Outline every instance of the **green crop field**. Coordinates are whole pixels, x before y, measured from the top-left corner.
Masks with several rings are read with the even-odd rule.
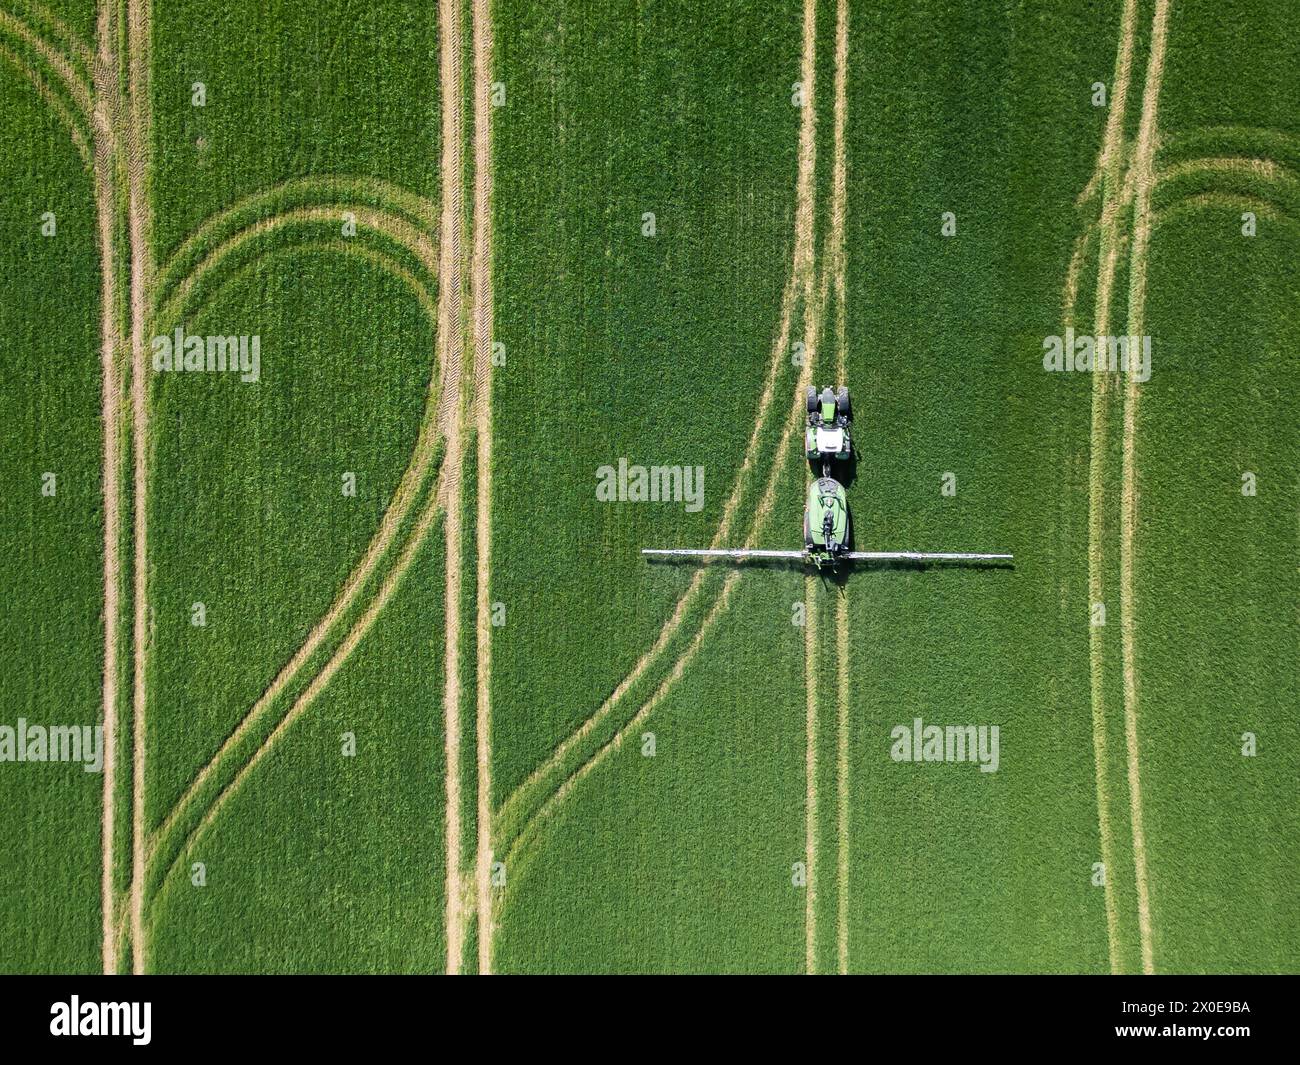
[[[0,346],[9,379],[1,390],[0,971],[15,973],[1298,972],[1300,954],[1300,46],[1285,4],[1178,0],[1024,3],[618,0],[325,0],[309,5],[199,0],[0,0]],[[802,550],[807,389],[850,388],[854,457],[837,463],[858,552],[1013,552],[1013,563],[643,558],[640,548]]]

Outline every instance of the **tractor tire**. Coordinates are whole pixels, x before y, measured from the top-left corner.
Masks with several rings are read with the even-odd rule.
[[[851,418],[851,408],[849,392],[847,387],[841,387],[836,396],[836,409],[838,414],[847,418]]]
[[[811,415],[817,411],[818,407],[817,391],[814,386],[809,386],[807,390],[806,401],[807,413]]]

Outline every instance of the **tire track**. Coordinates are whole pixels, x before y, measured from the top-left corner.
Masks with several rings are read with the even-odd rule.
[[[462,870],[460,672],[460,610],[462,550],[461,479],[464,398],[461,365],[463,343],[461,311],[463,278],[461,245],[463,173],[462,147],[463,119],[460,3],[456,0],[439,0],[440,86],[442,97],[442,218],[440,238],[440,314],[438,332],[443,370],[438,422],[448,446],[437,500],[445,506],[446,569],[445,574],[445,660],[444,712],[446,772],[446,902],[447,974],[458,974],[462,966],[467,919]]]
[[[726,608],[741,574],[734,570],[727,575],[718,598],[710,609],[685,651],[675,662],[670,672],[646,703],[618,729],[614,736],[569,775],[556,791],[552,793],[533,816],[511,837],[506,864],[513,867],[514,859],[522,850],[524,843],[540,829],[577,784],[613,751],[620,748],[627,735],[642,724],[682,677],[721,614]],[[792,449],[789,440],[778,452],[771,479],[745,542],[749,543],[758,536],[770,516],[778,484]],[[804,390],[811,375],[811,359],[800,376],[800,387],[796,389],[797,400],[791,412],[792,423],[796,422],[804,402]]]
[[[1230,125],[1217,125],[1200,127],[1170,134],[1167,138],[1162,135],[1158,148],[1158,157],[1176,157],[1185,152],[1232,153],[1246,144],[1253,153],[1262,145],[1269,152],[1285,155],[1294,160],[1300,159],[1300,135],[1287,131],[1270,128]]]
[[[1262,179],[1266,181],[1294,185],[1298,179],[1295,171],[1283,163],[1264,157],[1220,156],[1184,160],[1164,166],[1154,171],[1151,181],[1156,185],[1185,176],[1207,173],[1218,174],[1238,174]]]
[[[639,660],[596,711],[559,745],[546,760],[508,797],[498,812],[498,818],[504,822],[515,808],[553,772],[561,768],[572,750],[605,721],[633,686],[662,654],[682,624],[699,591],[704,578],[704,571],[697,571],[652,646]],[[723,515],[710,546],[717,547],[724,544],[730,533],[731,525],[757,455],[778,379],[788,351],[799,284],[797,273],[792,273],[783,293],[780,318],[767,379],[740,473],[724,508]]]
[[[183,239],[160,270],[156,292],[159,304],[169,298],[203,259],[212,259],[214,250],[227,242],[234,234],[253,229],[279,215],[315,208],[333,208],[334,214],[319,217],[334,226],[344,214],[360,209],[389,216],[406,225],[403,233],[418,232],[420,239],[409,238],[412,249],[419,247],[422,257],[437,259],[437,249],[424,237],[427,231],[437,229],[440,205],[400,186],[374,179],[344,174],[322,174],[292,179],[256,191],[204,220]]]
[[[1096,170],[1103,201],[1098,228],[1098,277],[1094,300],[1094,335],[1108,335],[1111,292],[1118,260],[1119,220],[1125,200],[1122,178],[1124,147],[1124,124],[1131,73],[1136,19],[1136,0],[1124,0],[1111,103]],[[1114,850],[1110,816],[1104,683],[1104,649],[1099,627],[1089,625],[1089,670],[1097,804],[1102,861],[1105,870],[1104,887],[1109,962],[1112,974],[1120,971],[1118,916],[1114,887]],[[1089,603],[1104,603],[1103,569],[1106,421],[1108,415],[1104,375],[1093,374],[1090,430],[1088,581]]]
[[[478,918],[478,973],[491,974],[495,927],[492,901],[491,666],[492,633],[490,596],[492,471],[492,343],[494,312],[492,284],[492,115],[491,88],[493,39],[490,0],[475,0],[473,7],[475,193],[473,227],[473,332],[477,458],[476,513],[476,628],[477,668],[476,679],[477,825],[476,886]]]
[[[354,203],[402,217],[423,232],[438,228],[439,206],[427,198],[394,184],[370,177],[341,174],[327,174],[291,179],[252,193],[202,222],[183,240],[159,271],[155,295],[163,302],[199,259],[204,258],[213,245],[221,243],[232,233],[293,207],[334,206],[340,211],[348,211]],[[322,197],[319,204],[296,202],[303,197]]]
[[[365,551],[326,612],[303,643],[268,686],[165,817],[154,839],[165,839],[233,749],[241,743],[322,646],[342,618],[347,615],[393,545],[425,483],[438,443],[433,414],[438,395],[438,382],[435,376],[430,382],[425,414],[411,459]],[[180,281],[156,313],[160,326],[167,326],[181,317],[200,282],[239,246],[285,226],[337,221],[338,209],[354,211],[362,231],[372,231],[412,252],[433,278],[437,277],[437,252],[421,232],[398,217],[357,204],[342,203],[333,207],[294,208],[253,222],[218,245]],[[390,257],[339,242],[327,244],[334,250],[368,256],[405,282],[427,313],[434,303],[424,284],[398,266]],[[437,326],[437,315],[430,313],[430,320]]]
[[[250,758],[242,764],[231,781],[224,787],[177,851],[161,879],[163,888],[184,857],[212,826],[224,805],[238,790],[257,765],[326,688],[337,672],[348,660],[384,610],[419,554],[435,521],[445,511],[438,501],[440,493],[435,490],[431,495],[400,555],[397,563],[388,571],[378,592],[355,627],[351,630],[330,659]],[[161,886],[153,904],[160,905],[166,896]]]
[[[102,12],[97,28],[99,55],[95,68],[93,167],[101,280],[101,415],[104,427],[104,451],[102,471],[104,506],[104,670],[102,683],[104,760],[101,823],[101,853],[102,967],[105,974],[118,972],[124,922],[116,884],[116,861],[118,766],[121,655],[125,658],[123,615],[125,592],[121,550],[124,531],[124,478],[129,428],[125,420],[124,327],[118,283],[120,250],[117,239],[121,208],[116,180],[117,149],[109,103],[116,88],[110,72],[116,69],[114,22]]]
[[[228,739],[150,839],[146,885],[156,885],[154,891],[161,891],[181,856],[189,850],[215,819],[217,809],[235,793],[237,787],[292,723],[311,705],[373,626],[416,558],[439,508],[440,485],[427,495],[426,505],[393,564],[382,572],[382,582],[374,598],[295,702],[204,810],[198,826],[191,830],[159,879],[156,874],[159,862],[164,859],[168,840],[227,757],[256,723],[251,712],[238,727],[244,731]],[[274,250],[278,252],[321,250],[363,257],[387,270],[409,287],[433,325],[437,320],[437,305],[422,280],[385,255],[338,239]],[[414,480],[406,510],[419,498],[438,444],[433,419],[427,412],[422,430],[427,436],[428,455],[419,442],[408,470]],[[432,378],[425,411],[433,411],[438,399],[438,379]],[[268,707],[295,678],[289,678],[279,683],[273,698],[262,697]],[[338,616],[345,615],[357,596],[353,595]],[[322,620],[313,634],[333,625]],[[245,268],[254,270],[265,261],[260,258]],[[404,517],[393,524],[394,535],[404,523]],[[150,907],[156,900],[145,899]],[[318,640],[312,653],[322,645]]]
[[[20,55],[0,45],[0,54],[19,68],[69,130],[72,140],[94,173],[102,270],[102,411],[105,427],[104,491],[105,497],[105,746],[102,857],[103,966],[106,972],[115,971],[123,939],[119,930],[129,921],[133,971],[142,972],[147,962],[143,880],[149,861],[143,818],[148,636],[147,558],[148,420],[149,380],[144,359],[144,338],[158,290],[152,255],[149,179],[149,3],[133,0],[126,5],[125,58],[117,52],[121,31],[116,5],[103,4],[99,16],[97,56],[75,39],[61,22],[36,6],[45,22],[70,39],[69,48],[95,75],[94,91],[68,57],[7,11],[0,11],[0,26],[42,57],[66,87],[74,106],[94,133],[93,154],[77,119]],[[134,612],[131,877],[129,894],[116,900],[114,849],[116,831],[118,630],[124,575],[117,549],[122,537],[124,500],[120,470],[124,462],[128,428],[140,445],[134,449]],[[405,571],[403,566],[385,582],[375,603],[274,733],[271,741],[306,707],[355,647]],[[427,214],[428,200],[370,179],[331,179],[328,184],[364,187],[418,218]],[[373,227],[413,251],[436,277],[436,261],[427,242],[410,238],[399,221]],[[119,272],[128,272],[129,326],[124,330],[117,325]],[[131,256],[125,266],[119,262],[115,233],[117,212],[124,216]],[[384,262],[420,292],[413,279],[391,260],[365,250],[335,247]],[[250,231],[198,267],[200,275],[241,242],[261,234]],[[125,360],[130,360],[130,423],[125,422]],[[183,307],[195,279],[193,275],[171,308]],[[126,175],[126,208],[118,202],[118,177]],[[269,745],[269,740],[239,772],[240,781]],[[289,182],[270,192],[292,191],[300,182]],[[203,231],[226,220],[224,215],[201,226]],[[426,531],[432,515],[427,514],[416,528]],[[126,332],[131,336],[129,353],[123,351]],[[219,797],[218,806],[233,789],[229,785]]]
[[[341,210],[355,216],[359,233],[365,232],[383,237],[413,255],[432,279],[438,276],[438,251],[434,244],[419,228],[398,214],[361,204],[342,203],[328,206],[305,206],[286,209],[253,222],[229,235],[205,255],[184,278],[173,286],[170,294],[161,299],[155,315],[160,326],[177,324],[185,307],[193,298],[195,290],[215,271],[222,261],[243,247],[286,227],[336,224]]]
[[[837,599],[836,625],[837,629],[837,698],[838,712],[837,735],[837,819],[839,848],[837,875],[837,967],[840,975],[847,975],[849,970],[848,914],[850,894],[850,822],[849,738],[850,720],[849,691],[849,642],[848,635],[849,617],[846,597],[842,593]]]
[[[809,573],[804,579],[805,613],[804,639],[806,748],[805,755],[805,915],[804,923],[805,943],[805,974],[816,975],[817,799],[817,739],[818,713],[817,578]]]
[[[94,165],[93,154],[87,139],[86,132],[60,97],[50,89],[48,85],[28,63],[23,57],[6,46],[0,44],[0,57],[14,67],[29,83],[62,124],[66,127],[73,144],[82,160],[85,168],[93,174]]]
[[[1142,333],[1147,251],[1155,221],[1150,201],[1158,183],[1192,173],[1245,172],[1275,180],[1279,171],[1223,158],[1189,161],[1156,171],[1158,98],[1167,39],[1170,0],[1156,0],[1136,147],[1127,165],[1122,164],[1124,104],[1130,79],[1135,0],[1127,0],[1116,67],[1116,88],[1098,169],[1104,199],[1100,218],[1094,335],[1109,335],[1112,297],[1119,256],[1127,241],[1129,248],[1127,333]],[[1134,857],[1140,947],[1144,973],[1154,972],[1151,938],[1150,896],[1142,818],[1137,722],[1133,572],[1133,540],[1136,517],[1135,463],[1137,383],[1131,374],[1126,381],[1122,411],[1119,587],[1121,622],[1121,655],[1129,810]],[[1103,646],[1098,626],[1090,627],[1090,671],[1099,822],[1102,842],[1111,971],[1120,972],[1117,908],[1113,886],[1114,848],[1110,826]],[[1089,475],[1089,601],[1104,602],[1102,581],[1104,524],[1106,425],[1108,414],[1106,374],[1094,373]],[[1066,323],[1072,322],[1080,267],[1086,258],[1090,229],[1076,241],[1063,300]],[[1132,202],[1132,240],[1120,233],[1119,215]]]
[[[445,410],[437,377],[431,379],[424,417],[413,456],[360,563],[353,570],[331,608],[191,785],[154,835],[146,866],[155,869],[163,845],[226,759],[319,650],[338,623],[354,606],[365,586],[376,575],[425,485],[438,443],[438,413]],[[374,232],[416,257],[431,279],[439,276],[438,252],[419,226],[393,211],[346,203],[290,208],[268,217],[258,217],[232,234],[174,283],[174,290],[158,312],[164,320],[178,315],[191,299],[199,281],[239,247],[278,228],[296,224],[337,223],[340,210],[352,210],[362,232]],[[364,179],[330,177],[290,181],[252,196],[200,226],[169,261],[166,270],[170,280],[176,264],[202,247],[200,242],[242,214],[285,196],[313,192],[363,192],[432,227],[429,201],[397,187]],[[371,605],[308,688],[312,699],[345,660],[379,615]],[[353,253],[372,256],[409,284],[427,312],[435,304],[417,280],[381,253],[348,247]],[[298,700],[236,775],[239,781],[295,716],[311,703]],[[388,572],[380,593],[403,575],[413,556],[409,551],[401,554]],[[430,317],[436,329],[440,321],[459,317],[441,310]],[[438,360],[444,373],[448,370],[447,351],[439,341]],[[215,800],[223,804],[234,788],[228,783]],[[202,824],[210,824],[211,816],[205,815]],[[428,529],[427,519],[416,528]],[[344,250],[337,241],[329,246]]]
[[[74,105],[93,130],[92,168],[101,272],[101,415],[104,425],[104,601],[105,659],[103,680],[104,778],[101,817],[101,857],[102,965],[105,972],[116,972],[124,940],[119,915],[127,902],[133,971],[144,971],[143,934],[135,890],[141,869],[142,839],[143,718],[140,708],[143,681],[141,636],[148,613],[142,581],[143,539],[142,466],[147,437],[140,367],[144,323],[138,311],[150,271],[144,152],[148,117],[133,105],[144,77],[147,87],[147,54],[142,69],[131,49],[140,47],[141,12],[136,4],[129,5],[125,56],[118,51],[121,33],[116,5],[104,3],[97,12],[97,56],[74,38],[69,46],[93,73],[93,92],[68,57],[8,12],[0,12],[0,25],[40,54],[65,84]],[[133,530],[135,536],[132,656],[131,892],[119,903],[117,896],[118,774],[119,714],[124,602],[124,568],[120,554],[126,528],[124,479],[127,445],[135,442]],[[124,228],[129,252],[124,260],[118,237]],[[64,34],[67,27],[46,13],[42,17]],[[131,379],[129,422],[126,384],[128,364]],[[118,287],[122,274],[128,275],[125,298]],[[125,172],[127,180],[124,200],[120,180]]]
[[[838,384],[847,383],[847,320],[845,223],[847,207],[847,152],[846,143],[849,10],[847,0],[837,0],[833,124],[832,194],[827,268],[832,275],[835,300],[836,375]],[[837,713],[836,733],[837,829],[837,923],[836,927],[837,971],[842,974],[848,973],[848,920],[850,861],[849,814],[849,618],[847,590],[844,586],[836,598],[836,691]]]
[[[46,6],[33,0],[17,0],[12,6],[25,9],[28,13],[27,20],[29,24],[39,23],[46,33],[58,39],[58,45],[68,59],[79,64],[83,73],[88,73],[94,68],[95,56],[92,46],[63,19]],[[21,17],[15,13],[14,17]]]
[[[404,525],[428,476],[438,440],[436,416],[441,391],[436,375],[430,381],[424,415],[413,455],[359,563],[354,567],[327,613],[316,623],[309,635],[187,788],[153,835],[156,841],[163,840],[186,813],[229,755],[262,720],[273,704],[294,681],[357,602],[364,589],[377,572]],[[184,311],[200,279],[241,243],[298,222],[336,221],[336,208],[299,208],[264,219],[233,235],[201,262],[198,268],[176,287],[175,293],[158,312],[159,325],[168,325]],[[409,249],[436,278],[437,264],[432,246],[412,227],[370,209],[356,208],[359,223]],[[419,285],[411,285],[423,307],[431,306],[431,298]]]
[[[134,470],[133,496],[134,598],[133,652],[132,889],[133,972],[140,974],[146,970],[148,947],[143,919],[143,881],[145,865],[145,761],[148,653],[151,636],[148,590],[148,527],[149,387],[146,330],[153,273],[151,205],[149,201],[150,129],[150,0],[127,0],[127,111],[129,119],[125,133],[128,199],[128,233],[131,252],[130,291],[132,367],[131,393]]]
[[[1178,215],[1203,209],[1220,208],[1235,211],[1247,210],[1254,212],[1259,218],[1286,223],[1295,224],[1297,220],[1273,202],[1247,195],[1213,191],[1191,195],[1152,212],[1152,232]]]
[[[295,253],[326,252],[344,257],[361,259],[403,283],[419,305],[432,328],[436,323],[438,315],[435,285],[424,273],[418,274],[394,254],[383,246],[371,248],[353,238],[338,237],[314,239],[271,248],[239,266],[213,284],[211,292],[205,292],[187,303],[186,312],[201,315],[220,290],[256,272],[274,258]],[[435,420],[427,409],[436,406],[438,378],[434,375],[426,392],[426,407],[421,424],[434,428]],[[155,314],[155,322],[161,326],[167,324],[167,319]],[[429,402],[429,395],[434,396],[435,402]],[[413,448],[411,463],[417,452]]]
[[[729,572],[718,595],[689,643],[652,696],[610,739],[570,772],[521,826],[512,826],[507,818],[537,786],[562,767],[569,753],[610,715],[619,701],[667,646],[697,595],[705,570],[699,569],[654,644],[612,694],[513,794],[499,811],[498,844],[508,846],[506,863],[510,868],[525,844],[555,811],[579,781],[622,744],[628,732],[639,726],[680,678],[731,597],[739,572]],[[815,0],[804,0],[801,77],[805,90],[799,133],[794,252],[791,274],[783,294],[780,319],[767,379],[741,470],[712,543],[715,547],[725,543],[756,456],[790,340],[796,307],[801,297],[806,310],[812,306],[813,284],[815,146]],[[775,500],[776,488],[791,450],[784,436],[744,543],[750,546],[767,522]],[[797,421],[804,403],[803,392],[810,378],[816,338],[807,340],[807,354],[800,372],[791,417]]]
[[[612,752],[620,748],[627,735],[639,728],[680,679],[697,654],[703,642],[728,604],[735,586],[741,575],[737,570],[727,575],[720,593],[684,652],[674,663],[668,675],[642,707],[618,729],[614,736],[575,769],[545,801],[536,813],[511,837],[506,864],[512,867],[525,842],[532,837],[551,816],[576,785]],[[748,545],[758,536],[770,516],[778,484],[791,451],[790,440],[779,449],[771,478],[745,541]],[[803,393],[811,374],[811,359],[800,375],[800,385],[796,390],[797,400],[791,411],[792,422],[797,420],[798,414],[803,408]]]
[[[1088,225],[1076,239],[1067,271],[1066,281],[1063,289],[1062,306],[1063,323],[1068,328],[1075,326],[1075,313],[1078,297],[1078,289],[1082,273],[1098,228],[1096,223]]]
[[[132,524],[126,522],[128,454],[138,450],[134,404],[127,381],[134,376],[134,322],[131,297],[138,267],[131,225],[140,202],[131,200],[129,82],[125,68],[130,40],[125,36],[118,4],[104,2],[98,9],[93,105],[96,169],[95,189],[100,229],[104,301],[103,389],[105,429],[105,693],[105,759],[112,762],[112,772],[105,772],[105,800],[101,818],[105,866],[103,873],[105,969],[114,973],[127,963],[137,970],[142,936],[135,922],[131,886],[135,879],[138,838],[134,791],[137,779],[134,738],[134,688],[127,692],[128,645],[134,649],[135,602],[128,613],[125,554],[134,528],[134,497]],[[117,809],[120,802],[131,802],[131,817],[124,834]],[[129,706],[133,725],[129,733],[120,715]],[[124,781],[119,770],[130,759],[130,777]]]
[[[1120,550],[1121,647],[1130,814],[1138,903],[1139,927],[1143,972],[1154,973],[1149,883],[1142,812],[1139,747],[1137,731],[1138,700],[1136,678],[1136,600],[1133,576],[1137,501],[1136,482],[1136,421],[1140,390],[1135,374],[1128,374],[1123,415]],[[1145,326],[1145,309],[1147,254],[1152,233],[1151,198],[1156,181],[1154,163],[1158,138],[1158,109],[1172,0],[1156,0],[1152,23],[1150,58],[1148,62],[1133,173],[1135,196],[1129,278],[1127,333],[1141,336]]]
[[[768,422],[777,385],[789,348],[795,312],[802,292],[806,307],[811,287],[813,236],[813,184],[815,176],[815,113],[810,94],[801,110],[796,185],[795,236],[792,269],[782,296],[781,309],[768,372],[744,458],[710,546],[717,548],[727,543],[738,508],[753,471]],[[553,791],[521,827],[511,824],[532,795],[556,772],[561,771],[575,749],[608,719],[634,685],[663,654],[698,598],[706,571],[698,569],[653,644],[594,713],[572,733],[509,796],[498,811],[496,832],[499,844],[511,841],[510,854],[518,850],[517,842],[558,793]],[[815,60],[815,0],[805,0],[801,76],[804,86],[811,86]],[[775,471],[770,476],[745,543],[750,545],[770,514],[775,487],[787,448],[778,445]],[[806,384],[813,346],[808,345],[808,355],[796,389],[795,415],[802,409],[802,389]],[[730,594],[731,574],[701,625],[701,632],[717,614],[717,603]],[[693,639],[669,675],[678,675],[677,664],[693,655],[698,640]],[[566,791],[575,772],[582,772],[581,765],[558,786]],[[603,756],[608,744],[598,749],[585,764]],[[630,725],[625,725],[619,731],[620,737]],[[640,710],[631,721],[641,720]]]
[[[94,127],[92,120],[96,112],[96,92],[83,71],[76,69],[71,55],[47,39],[25,21],[8,11],[0,8],[0,34],[7,34],[41,57],[65,88],[78,116],[88,130]],[[89,53],[84,44],[72,37],[66,44],[74,54],[82,58],[91,69]],[[19,65],[26,71],[34,71],[31,64],[19,58]]]
[[[809,136],[806,146],[801,140],[801,178],[805,160],[810,177],[805,201],[801,200],[799,206],[805,205],[809,216],[806,226],[797,228],[796,248],[803,244],[803,300],[807,356],[796,392],[796,415],[791,423],[802,426],[803,396],[812,379],[812,372],[820,346],[820,327],[826,299],[827,285],[825,272],[819,278],[815,263],[816,79],[816,0],[808,0],[804,6],[804,59],[802,71],[806,111],[814,117],[808,128]],[[804,584],[805,616],[804,641],[805,705],[805,974],[816,974],[816,911],[818,878],[817,815],[818,806],[817,765],[818,692],[817,679],[817,578],[806,573]],[[802,260],[796,251],[796,264]]]
[[[562,768],[572,752],[607,720],[629,691],[661,656],[682,625],[699,594],[705,575],[702,569],[696,572],[655,641],[595,712],[557,746],[547,760],[534,769],[503,803],[497,814],[498,834],[507,828],[511,816],[546,779]],[[777,380],[784,365],[792,330],[793,316],[798,294],[798,279],[792,274],[783,293],[779,324],[773,347],[773,355],[755,423],[741,468],[710,546],[721,547],[728,537],[737,507],[748,483],[766,425]]]
[[[809,352],[819,351],[823,321],[832,293],[835,299],[835,368],[838,382],[846,380],[847,335],[844,229],[846,205],[846,151],[848,19],[847,0],[837,0],[833,124],[831,201],[821,269],[810,273]],[[847,779],[848,767],[847,730],[848,719],[847,692],[847,601],[842,593],[836,599],[836,818],[836,944],[837,970],[847,968],[847,888],[848,874]],[[806,854],[808,889],[805,901],[806,972],[816,973],[816,874],[819,795],[817,789],[819,716],[816,661],[819,650],[815,636],[810,640],[805,632],[806,737]],[[808,617],[814,614],[818,582],[813,576],[806,577],[805,596]]]

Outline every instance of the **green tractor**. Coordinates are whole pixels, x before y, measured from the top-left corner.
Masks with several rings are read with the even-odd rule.
[[[840,387],[837,391],[828,386],[819,391],[810,385],[806,393],[807,423],[805,430],[805,454],[815,470],[820,466],[821,475],[828,475],[833,461],[849,461],[852,456],[852,446],[849,428],[852,416],[849,393],[847,387]]]
[[[848,389],[841,386],[837,391],[828,386],[820,391],[809,387],[806,398],[808,416],[804,435],[806,457],[820,475],[808,488],[805,504],[802,551],[749,548],[704,548],[642,549],[642,555],[663,558],[726,558],[738,561],[771,559],[798,560],[821,569],[844,563],[949,562],[964,564],[1012,561],[1012,554],[992,553],[893,551],[883,552],[850,551],[851,526],[844,485],[830,474],[834,462],[849,463],[853,457],[849,428],[852,417]]]

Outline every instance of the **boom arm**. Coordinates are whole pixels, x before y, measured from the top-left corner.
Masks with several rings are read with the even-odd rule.
[[[930,553],[903,551],[899,552],[847,552],[838,557],[846,560],[861,561],[882,561],[899,560],[922,561],[980,561],[1011,560],[1015,557],[1011,554],[989,553],[964,553],[948,552]]]
[[[651,556],[692,557],[725,557],[738,559],[759,558],[771,558],[804,559],[805,551],[793,551],[743,548],[730,548],[728,549],[641,549],[641,554]]]

